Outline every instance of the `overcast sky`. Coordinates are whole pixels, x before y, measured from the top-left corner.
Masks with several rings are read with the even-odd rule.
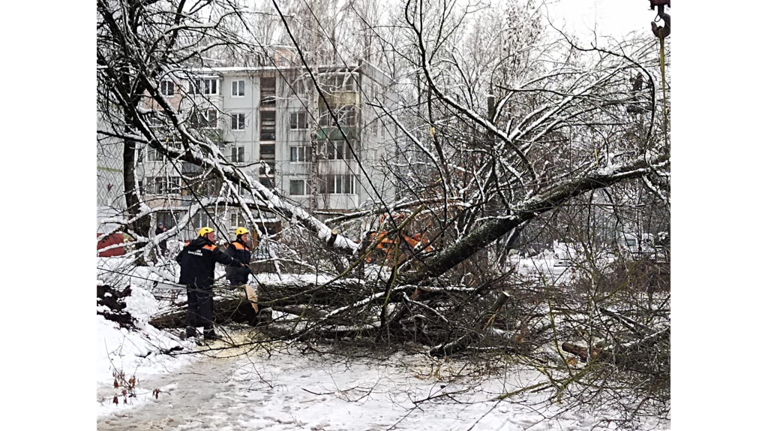
[[[618,39],[632,31],[650,31],[650,22],[655,18],[655,11],[650,11],[649,0],[553,0],[553,3],[547,6],[553,23],[561,28],[575,32],[581,36],[591,36],[593,29],[597,29],[598,35],[605,36],[612,36]],[[672,16],[671,8],[668,10]]]

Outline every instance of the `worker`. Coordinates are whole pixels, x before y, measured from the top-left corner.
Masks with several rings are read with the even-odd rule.
[[[224,252],[224,253],[246,266],[250,263],[252,250],[249,244],[249,236],[250,232],[244,227],[238,227],[235,232],[236,238]],[[236,286],[244,285],[248,283],[248,276],[250,272],[249,268],[244,266],[243,268],[231,267],[226,268],[226,276],[231,285]]]

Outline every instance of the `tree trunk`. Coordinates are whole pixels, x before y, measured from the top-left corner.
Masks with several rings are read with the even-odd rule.
[[[541,214],[557,207],[569,199],[587,191],[603,188],[627,179],[638,178],[648,173],[650,164],[658,163],[664,160],[663,156],[649,162],[645,157],[641,157],[627,164],[619,166],[612,172],[593,172],[539,193],[518,206],[514,213],[507,217],[488,222],[473,231],[434,257],[426,262],[427,271],[423,272],[405,274],[399,280],[399,284],[416,284],[430,277],[436,277],[443,274],[501,237],[516,227]]]

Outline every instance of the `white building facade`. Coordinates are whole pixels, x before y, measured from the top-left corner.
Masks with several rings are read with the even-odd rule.
[[[195,128],[216,143],[227,159],[256,181],[260,182],[294,204],[315,211],[322,218],[359,209],[379,202],[379,196],[390,199],[395,192],[385,186],[385,173],[379,162],[390,155],[392,136],[385,136],[384,124],[370,104],[385,104],[390,81],[380,70],[367,65],[352,67],[317,67],[313,76],[324,91],[320,97],[313,90],[315,83],[303,69],[287,67],[221,68],[185,71],[160,81],[160,90],[178,112],[186,127]],[[156,219],[172,227],[184,211],[200,197],[218,194],[217,184],[190,184],[189,178],[200,172],[199,168],[185,163],[166,160],[154,149],[142,148],[137,155],[136,175],[147,205],[161,210]],[[245,222],[234,210],[232,215],[215,215],[220,220],[225,220],[229,231]],[[193,235],[195,229],[213,223],[201,212],[183,236]],[[164,127],[171,131],[164,115],[158,115],[149,122],[162,137]],[[166,143],[181,146],[172,133],[167,133]],[[312,162],[313,135],[317,146],[316,162]],[[310,187],[314,171],[316,194]],[[338,123],[332,118],[331,111],[336,115]],[[157,106],[145,106],[151,111]],[[270,223],[280,223],[275,218]]]

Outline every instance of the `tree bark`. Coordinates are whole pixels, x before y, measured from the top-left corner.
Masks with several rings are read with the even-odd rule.
[[[650,172],[650,165],[665,161],[667,157],[661,156],[649,162],[645,157],[640,157],[626,164],[618,166],[611,171],[605,172],[601,170],[585,174],[571,181],[559,184],[532,197],[516,207],[514,213],[504,218],[488,222],[476,229],[460,240],[426,262],[426,272],[404,274],[398,281],[402,284],[417,284],[430,277],[436,277],[443,274],[516,227],[541,214],[557,207],[569,199],[588,191],[607,187],[624,180],[638,178]]]

